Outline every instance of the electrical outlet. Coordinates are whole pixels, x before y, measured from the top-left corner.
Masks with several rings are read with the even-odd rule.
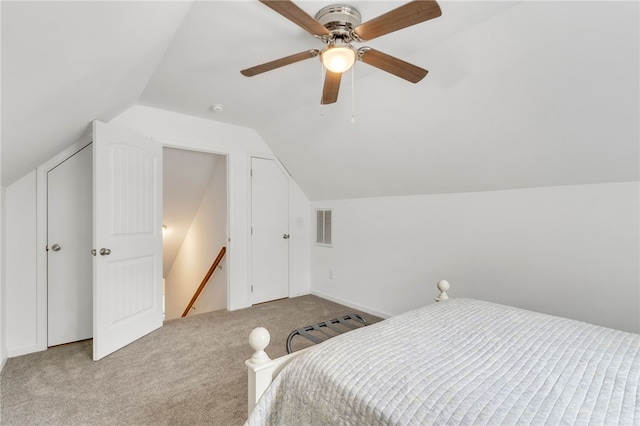
[[[333,280],[334,278],[334,272],[333,270],[329,270],[329,279]]]

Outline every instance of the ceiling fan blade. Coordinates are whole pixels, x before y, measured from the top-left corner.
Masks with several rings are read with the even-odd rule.
[[[291,21],[310,33],[315,36],[328,36],[331,34],[328,29],[321,24],[294,3],[288,0],[260,0],[260,2]]]
[[[427,75],[428,71],[426,70],[379,51],[365,47],[358,50],[358,55],[361,61],[375,67],[416,84],[418,82]]]
[[[266,63],[242,70],[240,74],[249,77],[291,64],[318,56],[320,52],[316,49],[310,50],[298,53],[272,61]]]
[[[437,2],[433,0],[414,0],[362,24],[352,30],[361,41],[367,41],[410,26],[441,16],[442,12]]]
[[[342,73],[336,73],[326,70],[322,96],[321,103],[322,105],[334,103],[337,101],[339,89]]]

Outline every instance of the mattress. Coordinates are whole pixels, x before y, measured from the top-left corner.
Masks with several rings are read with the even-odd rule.
[[[292,362],[281,372],[258,402],[246,424],[251,425],[475,425],[563,424],[640,425],[640,335],[634,334],[525,310],[472,299],[452,299],[424,307],[333,338],[318,345]]]

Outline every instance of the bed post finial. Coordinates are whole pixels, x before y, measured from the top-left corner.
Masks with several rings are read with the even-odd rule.
[[[449,290],[450,286],[449,282],[445,280],[441,280],[437,282],[437,287],[440,291],[440,294],[435,299],[436,302],[438,302],[449,299],[449,298],[446,292]]]
[[[250,415],[257,402],[270,384],[283,367],[292,360],[304,353],[310,348],[301,349],[293,353],[271,360],[264,350],[270,342],[270,335],[267,329],[262,327],[257,327],[251,331],[249,338],[249,342],[251,346],[255,351],[251,359],[245,361],[248,371],[248,415]]]
[[[256,365],[263,364],[271,360],[264,350],[268,346],[270,342],[270,334],[266,328],[262,327],[257,327],[251,331],[249,338],[249,342],[251,346],[255,351],[250,360]]]

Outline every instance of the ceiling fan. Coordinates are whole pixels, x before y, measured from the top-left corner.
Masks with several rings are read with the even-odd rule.
[[[355,42],[361,43],[387,34],[441,16],[441,9],[435,0],[414,0],[362,24],[361,16],[357,9],[349,5],[339,4],[324,7],[313,18],[290,0],[261,0],[259,1],[291,21],[325,43],[327,47],[321,50],[315,49],[308,50],[242,70],[240,74],[249,77],[307,59],[319,56],[326,70],[321,104],[330,104],[337,101],[342,73],[348,70],[358,60],[411,82],[416,83],[426,76],[428,71],[384,53],[366,46],[355,49],[351,44]]]

